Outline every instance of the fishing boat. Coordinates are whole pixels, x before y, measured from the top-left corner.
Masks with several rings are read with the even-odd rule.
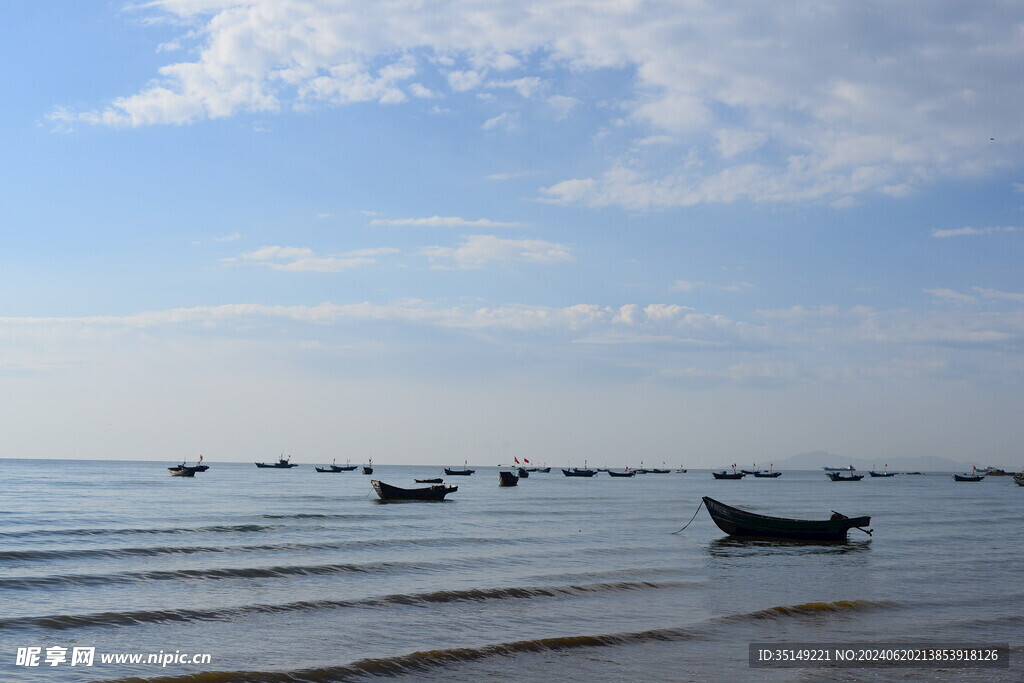
[[[362,474],[367,475],[373,475],[372,458],[370,458],[367,465],[362,466]]]
[[[1020,476],[1015,476],[1013,479],[1015,483],[1019,486],[1024,486],[1024,475]]]
[[[187,468],[192,469],[196,472],[204,472],[208,470],[210,466],[202,464],[203,456],[200,455],[196,465],[189,467],[184,460],[181,464],[167,469],[170,471],[182,470]],[[192,476],[190,475],[179,475],[182,476]]]
[[[439,484],[443,483],[443,478],[431,478],[429,479],[413,479],[416,483]]]
[[[608,470],[609,476],[614,477],[634,477],[636,473],[634,470],[629,470],[621,472],[617,472],[612,470]]]
[[[332,464],[327,466],[323,468],[315,467],[315,470],[320,473],[338,473],[343,471],[347,471],[345,467],[337,466],[332,460]],[[354,469],[354,466],[351,468]]]
[[[881,478],[894,477],[895,473],[882,472],[880,473],[872,470],[868,472],[870,476],[876,478]]]
[[[859,481],[863,479],[865,475],[853,475],[845,476],[837,471],[826,473],[830,480],[835,481]]]
[[[506,487],[516,486],[518,484],[519,478],[516,474],[510,471],[500,470],[499,473],[499,486]]]
[[[654,468],[652,469],[647,469],[647,473],[658,474],[665,474],[670,473],[669,469]]]
[[[465,468],[460,470],[448,468],[444,468],[445,474],[449,476],[468,476],[474,474],[475,470],[473,469]]]
[[[193,467],[187,467],[183,466],[178,466],[167,468],[171,476],[182,477],[194,477],[197,471],[197,469]]]
[[[371,480],[371,485],[381,500],[389,501],[394,500],[443,500],[445,496],[458,490],[457,486],[447,484],[437,485],[422,488],[406,489],[387,484],[378,480]]]
[[[847,471],[851,472],[855,471],[855,467],[851,464],[846,467],[830,467],[826,466],[821,468],[827,472],[838,472]]]
[[[520,467],[519,467],[517,471],[519,478],[528,478],[529,476],[529,472],[526,468]]]
[[[846,541],[848,529],[859,528],[870,535],[871,530],[865,528],[870,522],[870,516],[850,518],[834,511],[832,517],[827,520],[802,520],[767,516],[738,509],[704,496],[703,502],[716,525],[727,534],[743,537],[779,538],[799,540],[828,541]]]
[[[547,466],[549,467],[541,467],[535,468],[535,471],[541,473],[550,473],[551,469],[551,467]]]
[[[596,470],[581,468],[561,468],[565,477],[592,477],[596,474]]]
[[[287,459],[282,456],[277,463],[255,463],[258,468],[266,468],[285,469],[299,466],[296,464],[290,464],[290,455]]]
[[[776,478],[782,475],[782,472],[766,471],[755,471],[753,476],[757,478]]]
[[[684,473],[684,475],[687,471],[688,470],[684,468],[680,468],[675,470],[676,473]]]
[[[962,482],[978,482],[984,480],[984,475],[964,475],[954,474],[953,476],[955,481]]]
[[[746,475],[742,472],[737,472],[729,473],[724,470],[721,472],[712,472],[714,479],[719,480],[737,480],[741,479]]]
[[[332,462],[332,470],[340,472],[353,471],[357,469],[358,465],[352,465],[347,460],[346,465],[338,466]]]

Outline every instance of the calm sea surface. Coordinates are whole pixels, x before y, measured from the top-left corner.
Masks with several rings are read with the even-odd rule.
[[[941,680],[1020,681],[1024,675],[1024,554],[1021,549],[1024,490],[1007,477],[958,484],[948,475],[906,476],[833,484],[820,472],[787,472],[779,479],[712,480],[708,471],[585,479],[535,473],[514,488],[498,488],[496,468],[481,468],[471,477],[446,477],[460,489],[445,502],[378,503],[369,479],[412,487],[414,478],[441,476],[441,467],[377,466],[373,478],[356,472],[318,475],[310,461],[290,470],[258,470],[253,464],[213,463],[193,479],[170,477],[165,468],[174,463],[0,460],[0,680],[112,680],[136,677],[196,681],[324,681],[383,676],[417,680],[577,680],[581,681],[792,680]],[[901,643],[1010,644],[1010,669],[749,669],[748,643],[767,641],[794,643]],[[686,531],[672,535],[690,519],[704,495],[763,514],[826,519],[832,510],[872,517],[873,538],[853,529],[847,545],[740,542],[728,539],[702,510]],[[101,664],[102,653],[209,653],[210,664]],[[96,647],[93,667],[45,664],[47,647]],[[15,653],[24,646],[42,648],[39,667],[18,666]]]

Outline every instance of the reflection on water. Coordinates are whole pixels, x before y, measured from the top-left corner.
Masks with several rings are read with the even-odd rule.
[[[837,555],[861,553],[868,551],[871,546],[870,540],[852,541],[823,541],[784,539],[723,537],[711,541],[704,547],[709,556],[720,558],[789,555],[795,556],[806,555]]]

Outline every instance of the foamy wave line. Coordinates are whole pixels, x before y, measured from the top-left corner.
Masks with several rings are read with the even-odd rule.
[[[841,612],[864,611],[894,607],[900,603],[889,601],[846,600],[830,602],[817,602],[807,603],[790,606],[777,606],[748,613],[733,615],[717,618],[716,621],[723,623],[751,622],[769,619],[777,619],[789,617],[809,616]]]
[[[30,627],[60,630],[93,626],[126,626],[157,623],[230,620],[256,615],[360,607],[377,607],[430,605],[450,603],[573,597],[591,594],[646,590],[679,587],[678,583],[618,582],[580,585],[525,588],[519,587],[454,590],[414,594],[399,594],[355,600],[329,600],[303,601],[281,604],[261,604],[214,610],[161,610],[110,612],[81,615],[61,615],[16,618],[0,620],[0,630]]]

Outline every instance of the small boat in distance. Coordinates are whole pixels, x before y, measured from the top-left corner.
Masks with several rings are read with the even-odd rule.
[[[368,458],[368,464],[362,467],[362,473],[365,475],[373,475],[372,458]]]
[[[636,473],[635,470],[627,470],[622,472],[618,472],[613,470],[608,470],[609,476],[614,477],[634,477]]]
[[[529,472],[526,468],[520,467],[517,469],[517,473],[520,479],[521,478],[528,478],[529,476]]]
[[[452,476],[468,476],[474,474],[476,470],[467,468],[466,468],[460,470],[448,468],[444,468],[445,475]]]
[[[596,470],[581,468],[561,468],[565,477],[592,477],[597,473]]]
[[[181,465],[178,465],[167,469],[173,472],[173,471],[187,469],[191,469],[195,472],[204,472],[208,470],[210,466],[202,464],[203,456],[200,455],[196,465],[191,467],[187,466],[184,460]],[[194,476],[192,475],[176,475],[179,476]]]
[[[431,478],[429,479],[413,479],[416,483],[439,484],[443,483],[443,478]]]
[[[978,482],[984,480],[984,475],[964,475],[954,474],[953,476],[955,481],[962,482]]]
[[[755,478],[776,478],[781,476],[783,472],[765,471],[759,471],[754,473]]]
[[[827,520],[802,520],[767,516],[738,509],[704,496],[703,501],[710,515],[717,526],[726,533],[733,536],[757,538],[775,538],[816,541],[845,541],[850,528],[859,528],[870,535],[872,530],[864,529],[870,522],[870,516],[850,518],[834,511],[832,517]]]
[[[859,481],[863,479],[865,475],[855,475],[843,476],[839,471],[834,471],[827,474],[830,480],[835,481]]]
[[[500,470],[499,473],[499,486],[506,487],[517,486],[519,479],[517,475],[510,471]]]
[[[886,463],[882,472],[877,472],[873,469],[869,471],[869,475],[874,478],[884,478],[893,477],[896,473],[889,473],[887,470],[888,465]]]
[[[855,471],[855,467],[851,464],[846,467],[830,467],[826,466],[821,468],[827,472],[838,472],[847,471],[851,472]]]
[[[737,472],[729,473],[724,470],[720,472],[712,472],[714,479],[719,480],[738,480],[743,478],[746,474],[742,472]]]
[[[447,494],[452,493],[458,490],[457,486],[446,484],[413,489],[405,489],[387,484],[378,480],[371,480],[371,485],[382,501],[400,500],[443,500]]]
[[[1015,483],[1019,486],[1020,486],[1024,487],[1024,475],[1020,475],[1022,476],[1015,476],[1013,479]]]
[[[277,463],[255,463],[258,468],[266,468],[285,469],[299,466],[296,464],[290,464],[290,455],[287,459],[282,456]]]
[[[316,467],[315,468],[316,471],[322,473],[338,473],[343,471],[347,471],[345,467],[337,466],[332,460],[332,464],[324,468]],[[354,465],[353,467],[350,469],[354,469]]]

